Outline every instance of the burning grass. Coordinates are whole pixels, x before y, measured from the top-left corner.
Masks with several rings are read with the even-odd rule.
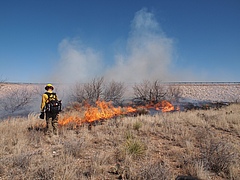
[[[62,125],[59,128],[59,135],[51,137],[45,136],[43,129],[46,123],[35,116],[30,114],[28,118],[19,118],[7,119],[0,122],[0,179],[116,179],[174,179],[179,175],[185,175],[192,176],[202,179],[239,179],[240,175],[240,138],[239,134],[240,124],[239,118],[240,114],[240,104],[234,104],[218,110],[197,110],[185,112],[177,111],[170,113],[160,113],[153,116],[148,115],[132,116],[113,116],[102,123],[94,124],[90,130],[88,124],[89,122],[85,118],[85,111],[75,110],[69,111],[61,114],[62,118],[67,117],[79,117],[82,124],[73,128],[69,128],[70,124]]]
[[[75,112],[76,114],[74,115],[67,113],[59,119],[59,124],[63,126],[69,124],[82,125],[80,124],[87,123],[91,123],[95,121],[104,120],[124,115],[128,115],[132,113],[135,114],[141,114],[145,113],[150,109],[154,109],[157,111],[165,112],[174,111],[175,109],[173,105],[169,102],[164,100],[155,104],[151,103],[148,104],[144,106],[140,106],[134,107],[130,106],[120,107],[114,107],[111,102],[99,101],[97,101],[95,106],[91,106],[88,104],[83,105],[85,106],[77,105],[79,106],[73,105],[73,106],[76,111]]]

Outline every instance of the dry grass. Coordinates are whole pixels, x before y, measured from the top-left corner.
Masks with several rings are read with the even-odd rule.
[[[30,114],[28,118],[10,118],[0,122],[0,179],[39,179],[43,180],[60,179],[70,180],[79,179],[163,179],[174,179],[179,175],[184,175],[193,176],[203,180],[214,179],[230,179],[235,180],[240,179],[240,104],[234,104],[219,110],[199,110],[184,112],[165,113],[152,116],[147,115],[134,117],[120,117],[108,120],[102,124],[98,124],[89,129],[87,124],[74,129],[73,126],[64,126],[59,129],[59,136],[54,136],[50,138],[44,135],[44,131],[45,122]]]

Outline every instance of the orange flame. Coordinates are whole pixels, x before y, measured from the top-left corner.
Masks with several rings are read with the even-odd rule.
[[[174,106],[169,102],[165,100],[163,101],[162,101],[156,104],[157,107],[163,111],[161,112],[166,112],[173,111],[174,110]]]
[[[169,102],[165,100],[162,101],[155,104],[153,103],[151,103],[147,105],[146,106],[147,109],[152,109],[150,108],[157,110],[157,111],[162,110],[160,111],[165,112],[173,111],[175,110],[174,106]]]
[[[81,124],[82,121],[80,117],[76,116],[72,116],[67,114],[68,115],[66,115],[60,119],[58,123],[63,126],[68,124],[71,123]]]
[[[85,111],[83,117],[75,116],[73,116],[69,114],[67,114],[59,119],[59,124],[63,126],[67,124],[72,123],[81,124],[85,122],[91,122],[103,119],[108,119],[119,115],[123,115],[131,113],[137,112],[137,109],[129,106],[130,107],[114,107],[111,102],[99,101],[96,102],[96,107],[90,106],[88,103],[85,107]],[[147,105],[144,107],[142,106],[137,108],[147,108],[145,109],[153,108],[157,110],[161,110],[163,112],[167,112],[175,110],[174,106],[169,102],[164,100],[156,104],[150,103],[152,104]]]
[[[88,107],[86,112],[85,113],[84,120],[88,122],[91,122],[97,120],[104,119],[108,119],[118,115],[125,114],[136,111],[136,109],[132,108],[123,108],[119,107],[115,108],[110,102],[98,101],[96,103],[97,107]]]

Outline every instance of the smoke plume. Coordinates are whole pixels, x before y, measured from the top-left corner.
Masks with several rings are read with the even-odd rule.
[[[59,44],[60,62],[57,68],[59,73],[56,74],[55,80],[62,82],[87,81],[94,77],[102,76],[106,79],[124,82],[138,82],[144,79],[157,79],[167,81],[172,79],[172,75],[169,71],[172,62],[173,40],[167,37],[161,29],[159,24],[156,20],[153,13],[147,11],[147,9],[142,9],[136,13],[131,23],[131,30],[124,49],[124,52],[119,52],[113,57],[114,61],[113,65],[107,69],[102,59],[102,54],[89,47],[85,47],[80,41],[79,39],[65,39]]]
[[[172,45],[173,43],[171,39],[166,37],[162,31],[158,23],[155,19],[153,14],[149,12],[144,8],[136,13],[134,18],[131,24],[131,31],[129,34],[128,42],[125,54],[120,54],[116,55],[115,61],[115,65],[106,71],[106,77],[110,77],[115,79],[119,81],[128,82],[135,82],[140,81],[143,79],[165,79],[170,78],[170,73],[168,73],[169,67],[171,63]]]
[[[58,69],[55,71],[54,80],[55,81],[59,82],[70,83],[78,81],[84,82],[90,79],[99,75],[102,71],[102,67],[103,63],[101,59],[101,53],[96,51],[89,47],[85,47],[84,45],[80,43],[80,40],[76,38],[77,39],[64,39],[59,45],[60,61],[56,68]]]

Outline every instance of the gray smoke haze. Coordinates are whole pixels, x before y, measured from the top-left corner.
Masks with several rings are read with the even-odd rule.
[[[103,76],[107,80],[112,80],[124,82],[138,82],[144,79],[157,79],[163,81],[174,81],[178,76],[173,74],[170,69],[173,65],[172,61],[173,49],[173,40],[167,37],[156,20],[153,13],[149,12],[144,8],[137,12],[136,12],[131,24],[131,30],[127,42],[124,52],[115,53],[113,66],[106,68],[103,67],[107,67],[104,63],[101,52],[99,52],[89,47],[84,46],[79,39],[64,39],[59,45],[59,50],[60,56],[59,65],[57,65],[58,70],[54,79],[55,82],[73,82],[77,81],[86,82],[95,77]]]

